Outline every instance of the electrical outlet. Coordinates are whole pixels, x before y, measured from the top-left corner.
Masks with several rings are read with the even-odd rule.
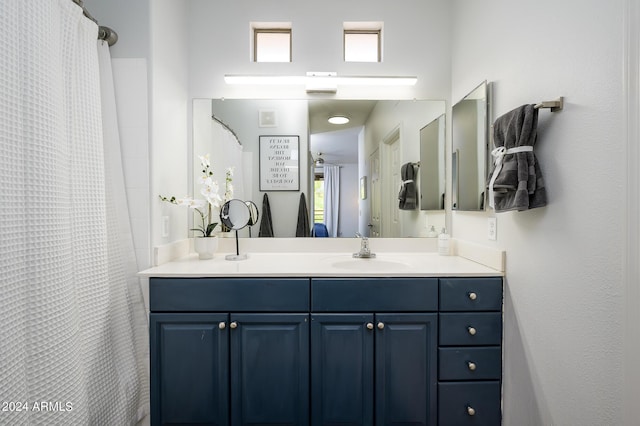
[[[164,238],[169,237],[170,220],[169,216],[162,216],[161,233],[161,237]]]
[[[497,239],[497,218],[493,217],[489,218],[488,219],[488,225],[487,232],[488,232],[487,236],[489,240],[496,241]]]

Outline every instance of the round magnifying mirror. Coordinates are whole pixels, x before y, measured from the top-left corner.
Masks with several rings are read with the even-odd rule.
[[[250,214],[250,210],[245,202],[237,199],[233,199],[226,202],[222,207],[220,211],[220,221],[227,227],[234,230],[238,230],[243,228],[249,224],[251,216]]]
[[[258,208],[256,204],[254,202],[250,201],[245,201],[250,213],[250,217],[249,219],[248,226],[252,226],[256,224],[258,222],[259,214]]]

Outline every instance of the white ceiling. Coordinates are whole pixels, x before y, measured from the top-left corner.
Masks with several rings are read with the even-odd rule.
[[[377,100],[342,100],[322,99],[322,100],[309,100],[309,115],[310,151],[315,160],[320,152],[326,163],[337,164],[353,164],[358,162],[358,135],[376,104]],[[333,115],[343,115],[349,118],[350,122],[344,125],[336,125],[328,123],[327,119]]]

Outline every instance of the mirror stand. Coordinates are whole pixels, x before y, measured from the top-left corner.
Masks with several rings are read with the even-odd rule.
[[[225,257],[226,260],[235,261],[245,260],[249,257],[246,253],[241,255],[239,252],[239,246],[238,229],[235,230],[236,248],[236,253],[227,255]]]
[[[246,260],[248,257],[247,253],[240,255],[239,250],[239,243],[238,230],[243,229],[244,227],[252,225],[257,222],[258,214],[256,204],[245,202],[237,199],[233,199],[225,202],[220,211],[220,217],[221,221],[227,228],[235,230],[236,248],[236,253],[224,256],[226,260],[235,261]]]

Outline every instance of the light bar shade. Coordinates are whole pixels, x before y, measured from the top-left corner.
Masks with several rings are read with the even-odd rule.
[[[264,75],[225,75],[225,81],[227,84],[242,85],[304,85],[318,87],[347,86],[408,86],[415,85],[417,81],[417,77],[411,76],[286,76]]]

